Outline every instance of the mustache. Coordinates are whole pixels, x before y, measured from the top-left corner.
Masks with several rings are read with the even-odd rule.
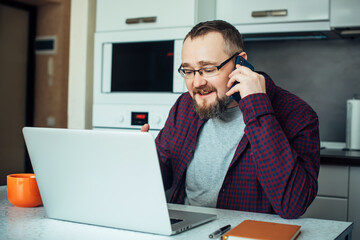
[[[198,93],[201,93],[199,94],[206,92],[211,92],[216,91],[216,88],[212,87],[203,87],[201,88],[197,88],[193,89],[193,91],[194,95]]]

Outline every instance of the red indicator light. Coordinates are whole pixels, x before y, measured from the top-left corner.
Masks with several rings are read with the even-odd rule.
[[[172,52],[168,52],[170,53],[167,53],[168,58],[169,57],[174,56],[174,53]]]
[[[136,119],[146,119],[146,115],[144,114],[137,114],[136,117]]]

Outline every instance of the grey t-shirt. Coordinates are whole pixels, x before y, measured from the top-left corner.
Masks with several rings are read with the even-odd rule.
[[[206,122],[201,131],[199,137],[193,158],[188,167],[186,174],[186,193],[185,204],[208,207],[216,207],[218,194],[223,182],[229,166],[238,145],[244,133],[245,124],[243,120],[242,113],[238,107],[230,108],[220,116],[216,118],[210,119]]]

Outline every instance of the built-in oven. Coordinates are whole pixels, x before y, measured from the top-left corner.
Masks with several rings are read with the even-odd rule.
[[[112,32],[101,32],[95,34],[94,73],[93,128],[125,129],[138,130],[145,123],[149,123],[152,131],[157,132],[163,127],[170,109],[180,94],[186,91],[185,82],[177,71],[181,63],[181,50],[184,37],[189,30],[185,28],[177,28],[173,29],[141,30]]]

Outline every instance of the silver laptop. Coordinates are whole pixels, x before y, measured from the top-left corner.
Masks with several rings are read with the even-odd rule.
[[[34,170],[47,217],[50,218],[131,230],[166,235],[172,235],[215,219],[217,215],[189,212],[185,212],[168,209],[158,159],[155,143],[153,137],[150,133],[132,132],[38,128],[25,127],[23,131],[31,162]]]

